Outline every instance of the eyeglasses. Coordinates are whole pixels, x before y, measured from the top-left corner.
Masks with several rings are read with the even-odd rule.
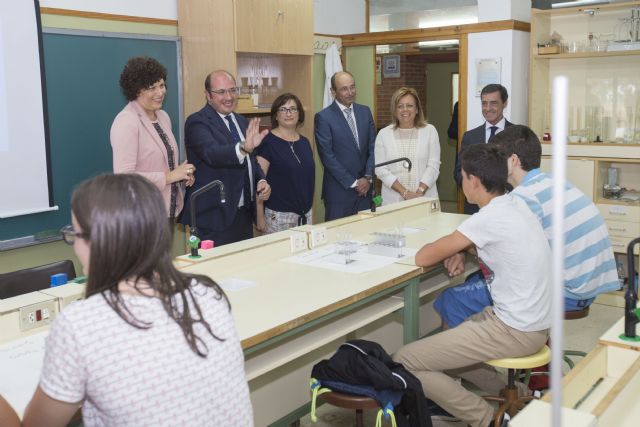
[[[233,87],[228,89],[224,89],[210,90],[209,92],[217,95],[221,97],[225,95],[225,94],[229,94],[230,96],[234,96],[240,93],[240,88],[236,87]]]
[[[279,109],[278,107],[278,112],[285,114],[287,113],[294,114],[298,113],[298,108],[294,107],[286,108],[288,107],[280,107]]]
[[[65,243],[69,245],[73,245],[76,238],[80,238],[85,239],[89,237],[89,233],[79,232],[75,232],[72,225],[66,225],[60,229],[60,233]]]
[[[399,104],[395,107],[399,110],[411,110],[415,108],[416,106],[413,104]]]

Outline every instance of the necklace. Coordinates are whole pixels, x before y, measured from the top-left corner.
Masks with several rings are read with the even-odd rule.
[[[281,132],[277,132],[276,135],[277,136],[287,142],[291,151],[291,152],[296,159],[299,164],[301,164],[301,162],[294,150],[294,145],[296,141],[297,140],[289,140],[289,139],[284,137],[284,136]]]

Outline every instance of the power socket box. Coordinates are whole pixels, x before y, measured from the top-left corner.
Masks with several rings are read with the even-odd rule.
[[[60,311],[70,303],[77,300],[83,299],[85,295],[86,286],[85,284],[81,284],[69,282],[67,284],[51,288],[47,288],[40,291],[42,293],[55,297],[58,303],[58,311]]]
[[[11,341],[24,335],[44,329],[48,326],[58,313],[56,297],[44,294],[40,292],[31,292],[31,293],[20,295],[10,298],[0,300],[0,344]],[[41,314],[36,313],[39,309]]]
[[[310,233],[311,241],[310,248],[314,248],[327,243],[328,239],[328,233],[326,227],[318,227],[313,229]]]
[[[290,236],[290,243],[291,253],[296,253],[308,249],[308,240],[306,232],[297,232]]]

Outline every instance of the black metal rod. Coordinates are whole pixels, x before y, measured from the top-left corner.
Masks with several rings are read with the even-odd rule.
[[[376,196],[376,188],[375,190],[376,179],[375,168],[403,161],[407,163],[407,170],[411,172],[412,164],[411,159],[404,157],[399,158],[387,161],[374,165],[373,173],[372,178],[370,198],[371,202],[370,206],[371,212],[376,212],[376,205],[374,199]]]
[[[634,247],[636,244],[640,244],[640,238],[636,238],[629,243],[627,250],[627,261],[628,273],[627,288],[625,294],[625,329],[624,333],[626,337],[632,338],[636,338],[636,326],[639,320],[636,314],[637,292],[635,282]]]
[[[196,211],[195,202],[197,197],[206,192],[217,186],[220,190],[220,194],[221,204],[226,202],[225,198],[224,185],[220,180],[214,180],[205,185],[192,193],[190,197],[190,234],[193,236],[199,237],[198,235],[196,223]]]

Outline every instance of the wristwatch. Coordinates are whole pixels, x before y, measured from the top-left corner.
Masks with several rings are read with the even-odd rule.
[[[364,178],[370,183],[368,184],[372,184],[373,180],[372,181],[372,176],[368,175],[364,175]]]

